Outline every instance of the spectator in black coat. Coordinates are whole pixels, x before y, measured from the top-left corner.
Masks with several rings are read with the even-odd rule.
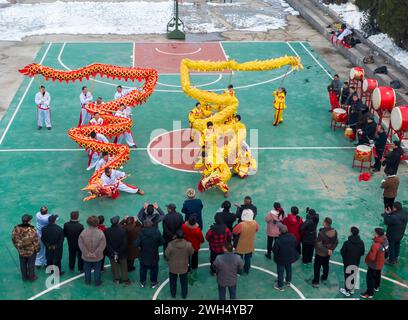
[[[182,229],[182,226],[184,222],[183,216],[181,214],[176,211],[176,205],[172,203],[171,203],[166,206],[168,211],[163,220],[163,237],[165,242],[164,243],[164,252],[167,247],[168,243],[173,240],[176,239],[176,233],[177,231]]]
[[[65,223],[63,228],[64,232],[64,236],[67,238],[69,254],[69,269],[72,273],[75,268],[76,259],[78,259],[78,271],[81,272],[83,271],[83,265],[82,254],[79,248],[78,242],[79,236],[84,229],[84,227],[79,221],[79,211],[73,211],[70,215],[70,221]]]
[[[317,228],[319,221],[319,216],[314,209],[307,208],[306,211],[307,212],[306,219],[303,224],[300,225],[299,231],[301,236],[302,246],[302,260],[303,264],[308,264],[312,263],[313,254],[314,250],[314,245],[317,238]]]
[[[158,205],[157,203],[151,204],[149,204],[145,203],[143,207],[140,210],[138,214],[138,219],[142,224],[143,225],[145,221],[147,221],[151,222],[153,226],[157,227],[159,223],[163,220],[165,215],[164,213]]]
[[[153,225],[151,221],[145,221],[145,222],[139,238],[134,241],[134,245],[139,248],[140,274],[140,286],[145,288],[147,276],[147,273],[150,269],[150,279],[152,288],[155,288],[158,284],[159,260],[159,247],[164,244],[164,240],[158,228]]]
[[[227,228],[232,232],[234,223],[237,219],[237,217],[235,213],[231,212],[231,202],[229,201],[224,201],[221,206],[219,210],[215,215],[214,220],[218,216],[219,216]]]
[[[277,270],[278,278],[277,283],[274,288],[280,291],[284,291],[283,282],[284,275],[284,271],[286,271],[285,285],[290,286],[292,278],[292,264],[299,258],[299,254],[296,248],[296,240],[294,234],[288,233],[288,229],[286,225],[279,225],[280,235],[276,240],[272,249],[274,256],[274,260],[277,265]]]
[[[403,149],[401,147],[401,142],[397,140],[398,141],[394,141],[392,145],[390,145],[390,151],[385,157],[385,166],[384,173],[388,175],[395,175],[397,174],[401,158],[404,153]]]
[[[256,206],[252,204],[252,199],[250,196],[246,196],[244,199],[244,204],[241,205],[237,203],[233,204],[237,207],[236,215],[238,220],[237,224],[238,223],[242,222],[241,218],[243,210],[251,210],[253,213],[253,220],[257,219],[256,218],[257,212],[257,208]]]
[[[61,262],[63,251],[64,233],[63,229],[56,224],[56,221],[59,215],[52,215],[48,218],[49,224],[42,229],[42,233],[41,240],[44,244],[46,249],[46,255],[47,267],[52,265],[58,268],[60,276],[65,273],[61,270]]]
[[[400,243],[404,236],[407,224],[408,218],[408,211],[404,210],[400,202],[394,202],[392,210],[388,209],[382,215],[384,219],[384,223],[387,227],[386,235],[389,242],[389,258],[385,263],[392,265],[397,264],[400,251]]]
[[[354,226],[350,230],[351,234],[348,238],[348,240],[344,242],[340,252],[343,260],[344,269],[345,287],[340,289],[340,292],[344,295],[348,297],[354,293],[355,282],[358,270],[354,269],[359,267],[361,259],[365,252],[364,242],[360,239],[359,234],[359,229]]]
[[[362,130],[361,137],[359,140],[358,145],[365,144],[370,144],[370,140],[374,140],[377,128],[377,124],[374,120],[374,117],[371,115],[367,118],[366,123]]]
[[[383,126],[378,126],[378,131],[374,139],[375,143],[375,148],[376,152],[375,163],[373,167],[373,172],[377,172],[380,171],[381,167],[381,161],[385,148],[387,141],[387,135],[384,130]]]
[[[106,254],[110,260],[113,279],[116,284],[122,283],[128,286],[131,282],[128,277],[127,252],[127,234],[125,229],[119,224],[120,220],[119,216],[116,216],[110,219],[112,226],[105,231],[106,243]]]

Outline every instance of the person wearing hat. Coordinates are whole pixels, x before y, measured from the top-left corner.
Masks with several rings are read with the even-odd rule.
[[[243,210],[241,216],[241,222],[235,226],[233,230],[233,234],[238,237],[236,248],[236,253],[239,254],[244,261],[244,272],[248,275],[251,265],[251,261],[252,255],[255,249],[254,248],[255,236],[258,231],[259,227],[258,223],[254,219],[254,215],[252,210]]]
[[[380,288],[381,274],[382,269],[384,265],[386,252],[388,249],[388,241],[382,228],[374,228],[374,234],[373,243],[365,259],[365,263],[367,264],[367,271],[366,278],[367,290],[360,296],[365,299],[370,299],[374,297],[374,292],[378,292]]]
[[[277,282],[274,288],[279,291],[284,291],[283,283],[284,275],[285,270],[286,272],[285,285],[290,286],[292,279],[292,264],[299,258],[299,254],[296,248],[296,239],[294,235],[288,232],[288,229],[286,225],[280,224],[279,226],[280,236],[277,238],[273,247],[274,259],[276,263],[277,267],[277,271],[278,277]]]
[[[70,221],[65,223],[63,228],[64,232],[64,236],[66,237],[68,242],[69,260],[69,269],[72,273],[74,271],[75,267],[76,260],[78,260],[78,271],[81,272],[83,271],[83,261],[81,257],[82,255],[78,245],[79,236],[84,229],[84,227],[79,221],[79,211],[73,211],[70,215]]]
[[[61,270],[61,263],[63,252],[64,232],[62,228],[55,223],[59,215],[51,215],[48,220],[49,224],[42,229],[42,235],[41,239],[46,247],[46,255],[47,267],[51,265],[57,267],[59,271],[59,275],[64,275],[62,274],[66,273]]]
[[[34,281],[38,278],[35,274],[35,262],[36,256],[40,249],[40,241],[37,233],[34,227],[31,223],[32,217],[31,215],[26,214],[22,216],[22,223],[14,227],[12,234],[12,239],[13,243],[17,250],[19,254],[20,268],[23,281]]]
[[[50,215],[48,212],[48,207],[44,206],[40,208],[39,212],[36,213],[36,221],[37,233],[40,240],[40,250],[37,254],[36,258],[35,265],[37,268],[41,268],[46,265],[45,251],[45,247],[41,239],[43,226],[44,227],[49,224],[48,223],[48,219]]]
[[[165,252],[166,248],[170,241],[174,240],[176,237],[176,233],[177,231],[182,229],[182,226],[184,222],[182,215],[176,211],[176,205],[173,203],[171,203],[166,206],[167,208],[167,212],[168,212],[165,216],[163,220],[163,230],[164,246],[163,251]]]
[[[102,282],[101,279],[101,267],[104,256],[104,251],[106,247],[106,239],[104,234],[102,230],[100,230],[98,226],[101,221],[95,216],[90,216],[87,220],[88,229],[82,231],[79,237],[78,242],[78,246],[82,254],[82,256],[84,271],[85,284],[90,285],[91,283],[91,272],[93,268],[94,272],[94,276],[95,286],[100,286]]]
[[[185,214],[185,221],[188,221],[189,217],[193,215],[195,215],[196,219],[197,222],[200,227],[201,231],[203,228],[202,213],[203,205],[202,201],[199,199],[195,198],[196,194],[195,190],[191,188],[188,188],[186,192],[187,199],[184,201],[183,206],[181,212]]]
[[[186,299],[188,291],[188,274],[189,258],[193,255],[194,251],[192,244],[184,239],[184,232],[180,229],[175,232],[176,238],[169,243],[165,251],[165,258],[169,265],[169,271],[170,291],[172,298],[176,298],[177,288],[177,279],[179,276],[180,281],[182,296],[183,299]]]
[[[113,281],[117,284],[122,283],[126,285],[132,284],[128,277],[128,267],[127,263],[128,249],[127,234],[125,229],[119,224],[120,220],[119,216],[115,216],[110,219],[111,223],[111,227],[107,229],[105,233],[106,241],[106,254],[110,260],[112,273],[113,277]]]

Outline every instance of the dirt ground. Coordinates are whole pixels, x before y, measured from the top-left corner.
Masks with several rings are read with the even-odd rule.
[[[144,35],[127,36],[115,35],[58,35],[36,36],[26,38],[22,41],[14,42],[0,41],[0,73],[5,76],[0,77],[0,115],[1,117],[13,98],[15,92],[23,80],[23,76],[18,73],[19,68],[33,62],[34,58],[44,42],[105,41],[142,41],[163,42],[168,41],[164,35],[150,34]],[[288,25],[285,29],[273,30],[266,32],[252,32],[232,31],[227,31],[220,34],[191,34],[187,35],[187,41],[200,41],[231,40],[238,41],[242,40],[251,41],[309,41],[313,47],[331,66],[335,70],[343,77],[347,76],[351,65],[349,61],[342,57],[330,43],[307,23],[302,17],[289,15],[288,18]],[[252,1],[251,4],[254,8],[260,8],[263,2],[259,0]],[[29,3],[35,2],[30,0],[19,1],[20,2]]]

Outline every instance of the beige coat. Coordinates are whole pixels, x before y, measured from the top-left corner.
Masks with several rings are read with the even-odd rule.
[[[387,198],[396,198],[400,180],[398,179],[400,178],[394,175],[393,175],[388,177],[387,177],[383,180],[381,184],[381,188],[384,189],[383,192],[383,196]]]
[[[256,232],[257,232],[259,227],[256,221],[252,220],[253,221],[243,221],[238,224],[233,230],[234,235],[239,235],[238,243],[236,249],[236,253],[241,254],[246,254],[254,252],[254,245]]]

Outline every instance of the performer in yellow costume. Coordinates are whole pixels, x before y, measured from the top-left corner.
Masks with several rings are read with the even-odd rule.
[[[192,124],[193,124],[195,120],[200,119],[204,119],[212,115],[212,113],[208,106],[204,107],[203,108],[200,102],[197,102],[194,109],[193,108],[189,114],[189,119],[191,131],[190,138],[191,141],[195,140],[194,139],[193,132],[193,128]]]
[[[250,150],[249,147],[245,141],[243,141],[237,153],[237,157],[235,162],[233,165],[233,169],[235,174],[237,174],[240,178],[244,178],[257,172],[257,163],[255,159],[254,159]]]
[[[274,120],[273,125],[276,126],[281,123],[283,122],[283,112],[286,107],[285,100],[286,96],[286,92],[285,88],[279,88],[272,93],[275,99],[274,102],[274,107],[275,111],[274,116]]]

